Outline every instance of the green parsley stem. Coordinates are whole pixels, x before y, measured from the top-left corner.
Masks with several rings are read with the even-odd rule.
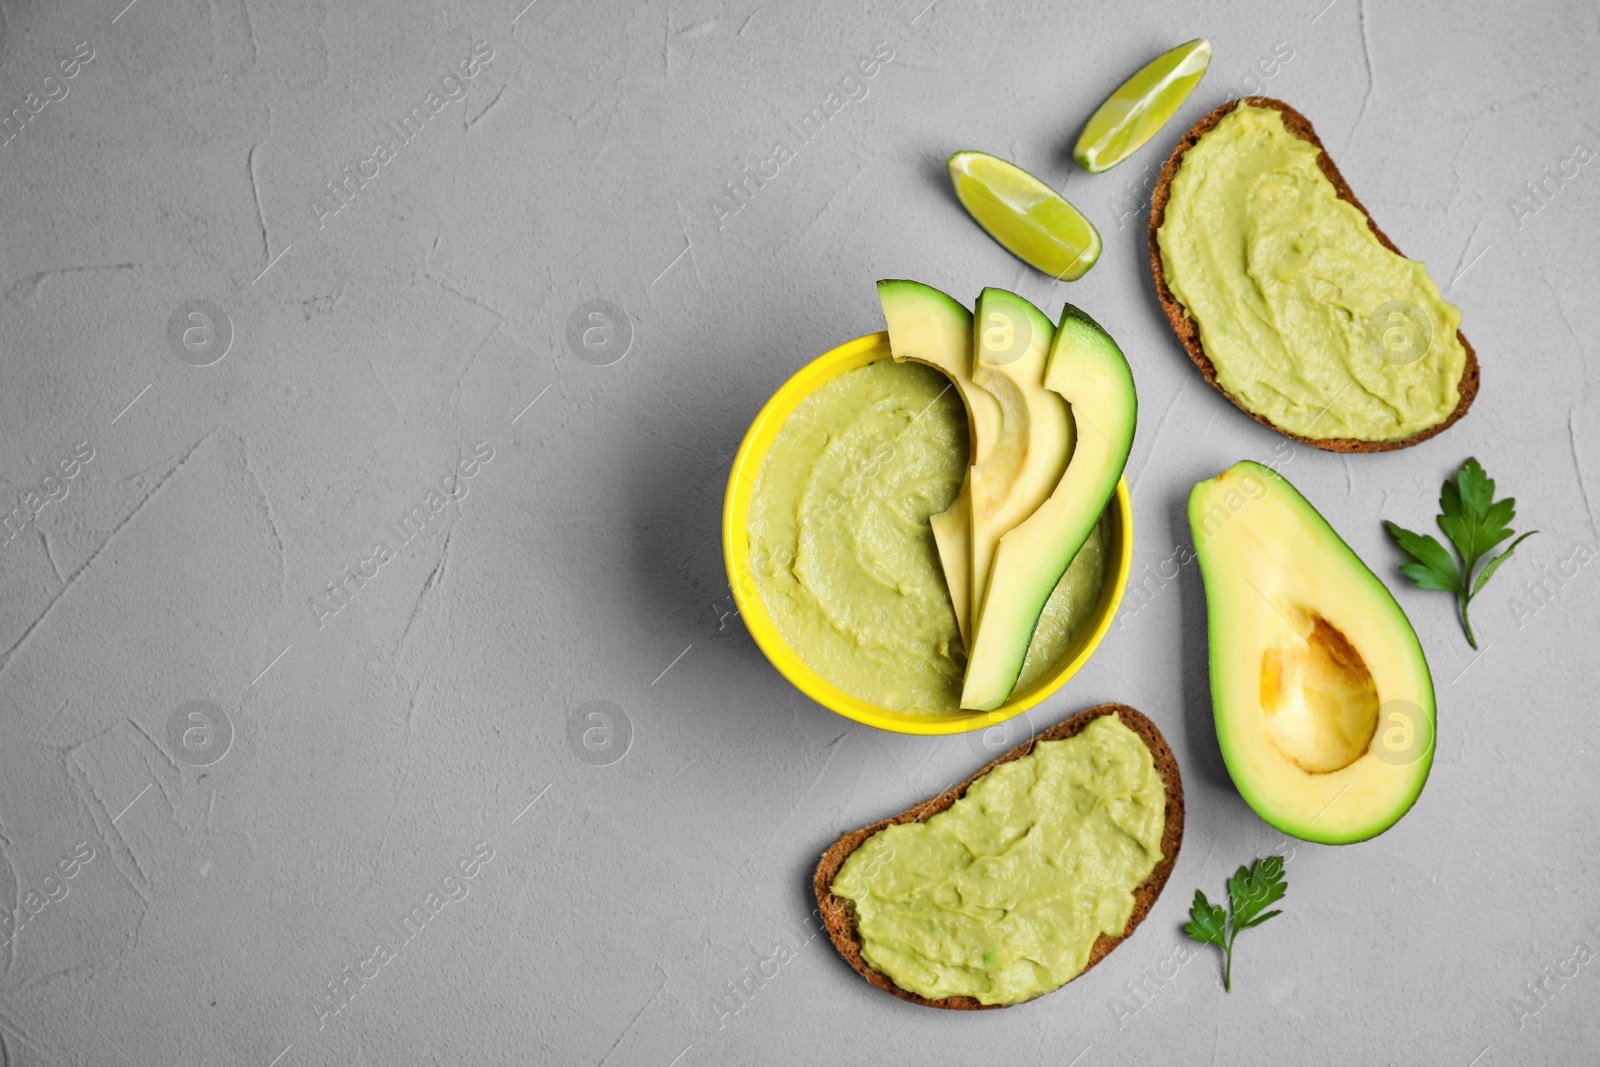
[[[1231,954],[1233,941],[1238,931],[1230,928],[1228,942],[1225,948],[1225,961],[1224,980],[1225,992],[1231,993]]]

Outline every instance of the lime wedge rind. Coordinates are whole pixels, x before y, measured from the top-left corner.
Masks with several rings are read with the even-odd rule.
[[[1211,48],[1208,41],[1202,38],[1174,47],[1139,70],[1108,97],[1088,120],[1074,149],[1075,160],[1089,173],[1101,173],[1130,156],[1144,144],[1175,114],[1204,76],[1211,58]]]
[[[1102,247],[1100,235],[1088,219],[1044,182],[1011,163],[983,152],[961,151],[951,156],[947,165],[957,197],[979,225],[1004,248],[1039,271],[1063,282],[1077,279],[1096,263]]]

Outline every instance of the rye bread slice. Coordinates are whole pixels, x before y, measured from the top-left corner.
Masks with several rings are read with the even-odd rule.
[[[932,1000],[897,986],[888,976],[870,966],[861,955],[862,946],[849,900],[835,896],[829,887],[846,859],[868,838],[889,825],[923,820],[951,807],[971,785],[999,764],[1026,756],[1037,741],[1061,740],[1076,735],[1097,717],[1114,714],[1143,741],[1152,754],[1155,769],[1165,784],[1167,811],[1161,846],[1163,857],[1146,880],[1134,890],[1134,908],[1124,932],[1116,938],[1102,934],[1093,945],[1081,976],[1132,933],[1149,913],[1173,869],[1182,840],[1184,813],[1182,784],[1176,759],[1155,724],[1135,709],[1121,704],[1104,704],[1082,712],[1042,732],[1029,741],[987,763],[968,779],[914,808],[843,836],[824,852],[814,875],[814,887],[822,920],[832,940],[849,965],[873,985],[904,1000],[930,1007],[958,1010],[985,1010],[1013,1005],[986,1005],[971,996],[956,996]]]
[[[1403,439],[1388,441],[1366,441],[1350,438],[1312,439],[1293,434],[1250,410],[1222,387],[1201,342],[1199,327],[1171,292],[1164,274],[1156,233],[1164,220],[1172,180],[1186,152],[1242,101],[1232,100],[1213,110],[1183,137],[1164,166],[1152,197],[1149,231],[1150,262],[1159,300],[1171,326],[1208,383],[1257,421],[1290,438],[1316,448],[1343,453],[1389,451],[1414,445],[1430,438],[1451,426],[1465,414],[1479,390],[1479,365],[1473,348],[1458,328],[1457,335],[1465,351],[1466,361],[1459,387],[1459,404],[1443,422]],[[1403,255],[1372,218],[1345,181],[1307,118],[1284,102],[1268,97],[1245,97],[1242,102],[1281,112],[1286,130],[1321,149],[1317,158],[1321,169],[1341,198],[1360,210],[1379,243],[1397,254]]]

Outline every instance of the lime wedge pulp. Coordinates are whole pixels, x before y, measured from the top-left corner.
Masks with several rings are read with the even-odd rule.
[[[1006,249],[1031,266],[1061,281],[1071,281],[1083,275],[1097,261],[1102,243],[1095,226],[1045,183],[1010,163],[982,152],[962,151],[951,156],[947,165],[958,198],[979,225]]]
[[[1206,72],[1211,56],[1211,47],[1206,39],[1197,39],[1169,50],[1138,71],[1111,94],[1089,119],[1074,149],[1074,158],[1089,173],[1101,173],[1125,159],[1143,145],[1165,124],[1184,102]]]

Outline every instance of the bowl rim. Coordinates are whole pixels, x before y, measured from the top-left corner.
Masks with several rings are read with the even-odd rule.
[[[925,736],[961,734],[985,729],[1024,713],[1058,691],[1091,658],[1113,623],[1131,571],[1133,538],[1131,498],[1125,478],[1119,478],[1113,498],[1111,531],[1114,572],[1103,585],[1091,627],[1051,670],[997,709],[987,712],[965,710],[941,715],[891,711],[844,692],[807,664],[789,645],[766,610],[748,568],[749,548],[747,520],[755,482],[780,427],[797,406],[825,383],[846,372],[891,356],[886,330],[842,343],[803,366],[772,395],[754,418],[734,458],[725,493],[722,540],[729,585],[741,618],[761,651],[782,676],[812,700],[849,719],[886,731]]]

